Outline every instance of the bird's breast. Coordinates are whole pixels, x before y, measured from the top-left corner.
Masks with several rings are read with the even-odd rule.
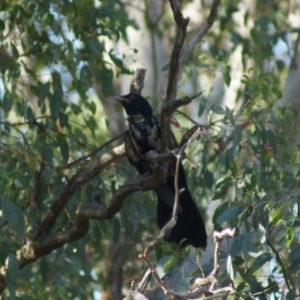
[[[158,150],[160,147],[160,129],[158,121],[154,117],[150,118],[146,118],[140,115],[133,117],[129,121],[129,130],[134,146],[138,152],[142,155],[146,154],[149,151],[154,150]]]

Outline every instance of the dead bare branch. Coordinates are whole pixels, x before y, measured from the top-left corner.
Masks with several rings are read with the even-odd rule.
[[[146,69],[142,68],[137,68],[135,72],[135,74],[132,80],[130,87],[130,93],[142,94],[141,93],[144,86],[144,81],[146,73]]]
[[[196,278],[194,283],[189,292],[188,297],[188,298],[195,299],[191,297],[197,296],[198,298],[199,294],[210,295],[217,293],[220,289],[216,290],[214,290],[214,288],[217,282],[218,282],[216,277],[219,270],[220,265],[219,264],[219,256],[221,244],[223,240],[223,238],[227,236],[232,237],[233,237],[235,233],[235,229],[233,229],[227,228],[220,232],[215,231],[214,234],[215,243],[214,256],[214,267],[210,274],[205,278]],[[205,287],[209,285],[210,285],[209,290]],[[229,286],[231,292],[233,289]],[[225,289],[223,288],[222,288],[223,291]]]

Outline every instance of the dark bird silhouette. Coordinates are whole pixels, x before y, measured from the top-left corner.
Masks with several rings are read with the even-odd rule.
[[[126,153],[129,161],[141,175],[151,174],[152,168],[145,159],[145,154],[151,150],[159,150],[161,147],[161,134],[159,121],[154,117],[152,109],[147,100],[140,95],[136,94],[129,94],[127,95],[114,97],[123,105],[128,117],[128,129],[125,134],[125,143]],[[180,162],[178,177],[178,187],[185,190],[179,195],[179,202],[178,215],[176,224],[165,237],[166,242],[174,242],[183,247],[191,245],[197,248],[205,248],[207,245],[207,236],[203,219],[191,195],[187,185],[185,174],[182,164]],[[159,187],[154,190],[158,198],[157,211],[157,222],[160,229],[171,219],[173,209],[175,193],[174,178],[176,158],[171,164],[166,180]],[[176,141],[173,135],[174,146]]]

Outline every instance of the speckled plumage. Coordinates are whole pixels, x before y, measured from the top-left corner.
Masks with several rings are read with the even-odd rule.
[[[160,126],[158,121],[153,115],[152,109],[147,100],[137,94],[129,94],[124,96],[118,97],[118,99],[122,104],[126,111],[128,118],[128,129],[125,135],[125,141],[126,153],[130,163],[134,166],[141,175],[152,171],[152,167],[145,159],[145,154],[149,151],[154,150],[159,151],[161,144]],[[179,199],[179,205],[177,223],[165,237],[168,242],[174,242],[183,247],[188,245],[192,245],[197,248],[205,248],[207,244],[207,238],[204,221],[188,189],[184,171],[182,164],[180,163],[178,183],[180,189],[184,188],[184,192],[181,193]],[[169,171],[166,181],[161,183],[163,184],[154,190],[158,197],[157,214],[157,221],[160,229],[170,220],[172,213],[175,195],[174,178],[174,170],[175,158]],[[175,138],[174,143],[176,144]]]

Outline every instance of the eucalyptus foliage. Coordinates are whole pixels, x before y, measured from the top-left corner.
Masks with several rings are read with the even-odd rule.
[[[124,62],[125,58],[116,51],[118,41],[128,42],[127,29],[132,27],[138,30],[138,25],[126,12],[131,6],[123,1],[10,1],[0,2],[0,158],[1,164],[0,187],[1,210],[0,221],[0,265],[7,263],[5,298],[14,299],[59,299],[96,299],[96,293],[111,289],[107,274],[107,265],[113,246],[123,239],[128,243],[130,250],[122,266],[124,271],[123,286],[129,288],[131,278],[141,279],[144,268],[136,256],[158,231],[155,221],[155,197],[151,192],[131,194],[125,202],[121,211],[110,220],[90,221],[90,230],[82,239],[64,245],[30,265],[19,270],[17,255],[18,249],[32,240],[45,212],[68,183],[72,176],[85,169],[114,146],[112,142],[76,166],[68,168],[68,164],[89,154],[110,139],[110,116],[106,115],[100,100],[93,93],[94,84],[99,82],[105,95],[111,95],[116,77],[122,74],[133,74],[133,69]],[[290,58],[276,56],[275,46],[279,43],[288,44],[287,39],[299,33],[299,29],[291,26],[286,17],[292,10],[284,1],[256,1],[253,5],[256,15],[245,12],[243,21],[246,25],[252,22],[250,36],[243,36],[239,30],[234,17],[242,1],[222,1],[213,29],[207,37],[209,48],[198,48],[186,59],[178,92],[184,95],[180,87],[192,82],[193,72],[212,78],[215,71],[220,71],[229,90],[231,86],[233,70],[229,62],[229,55],[238,48],[242,49],[243,76],[235,100],[238,105],[233,109],[226,105],[226,99],[220,104],[211,103],[211,95],[208,91],[196,104],[199,118],[206,114],[207,122],[198,136],[187,146],[184,166],[188,176],[190,188],[204,216],[208,216],[207,207],[212,201],[216,203],[209,232],[227,227],[237,228],[236,236],[219,254],[224,267],[217,276],[221,286],[233,285],[237,293],[231,298],[264,299],[295,299],[299,296],[300,277],[299,210],[299,150],[288,149],[284,127],[292,126],[296,113],[286,107],[278,106],[277,101],[282,95]],[[87,183],[74,194],[55,224],[53,232],[66,230],[73,224],[78,205],[93,202],[107,203],[120,187],[137,175],[124,160],[119,160]],[[152,254],[163,275],[189,254],[189,248],[179,253],[162,242]],[[213,266],[212,259],[181,278],[176,288],[186,288],[195,276],[209,274]],[[174,114],[182,125],[180,129],[173,129],[178,139],[194,124],[181,114]],[[169,25],[162,22],[158,29],[160,37]],[[168,20],[168,7],[161,18]],[[171,46],[173,37],[167,36]],[[213,247],[212,238],[208,243]]]

